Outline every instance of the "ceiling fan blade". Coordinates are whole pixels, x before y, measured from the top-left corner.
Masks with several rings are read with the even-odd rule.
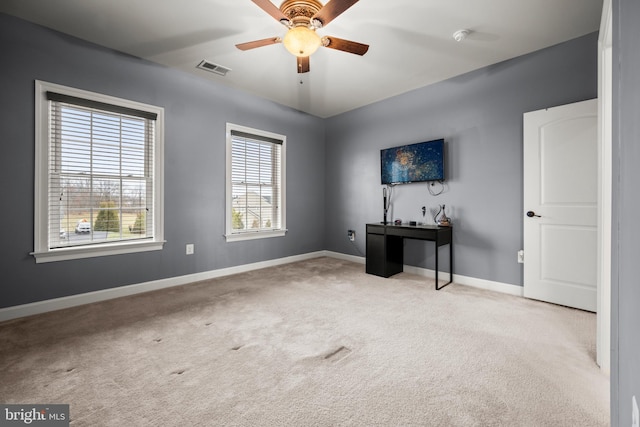
[[[280,43],[281,41],[280,37],[274,37],[270,38],[264,39],[238,44],[235,44],[237,48],[244,51],[264,46]]]
[[[309,58],[308,56],[306,57],[297,57],[297,72],[300,73],[305,73],[310,71],[310,65]]]
[[[312,22],[315,18],[320,21],[324,27],[330,22],[341,14],[354,4],[358,2],[358,0],[329,0],[312,18]]]
[[[275,19],[280,22],[284,20],[288,22],[289,20],[280,9],[273,4],[270,0],[251,0],[258,6]]]
[[[364,55],[369,49],[369,45],[364,44],[352,41],[346,40],[331,36],[327,36],[323,37],[323,46],[330,48],[354,54],[360,55]]]

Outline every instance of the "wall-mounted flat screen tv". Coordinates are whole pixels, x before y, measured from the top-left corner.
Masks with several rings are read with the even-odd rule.
[[[407,145],[384,149],[380,151],[381,171],[381,180],[383,185],[385,184],[389,185],[430,181],[444,181],[444,139],[423,142]]]

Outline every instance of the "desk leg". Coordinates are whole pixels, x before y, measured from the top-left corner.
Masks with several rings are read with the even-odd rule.
[[[453,252],[452,248],[453,244],[453,236],[449,244],[450,268],[450,284],[453,280]]]
[[[450,267],[449,281],[443,285],[439,287],[438,276],[439,261],[438,256],[439,248],[438,243],[436,240],[435,267],[436,271],[435,272],[435,290],[439,290],[443,288],[452,283],[453,279],[453,265],[452,239],[449,243]]]
[[[439,272],[439,250],[438,241],[436,237],[435,244],[435,289],[439,291],[438,283],[439,285],[439,280],[438,276]]]

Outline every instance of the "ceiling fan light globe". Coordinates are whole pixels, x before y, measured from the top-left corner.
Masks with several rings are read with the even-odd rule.
[[[283,38],[283,43],[286,49],[293,55],[297,57],[307,57],[314,53],[321,45],[322,43],[321,39],[315,31],[304,26],[299,26],[290,29]]]

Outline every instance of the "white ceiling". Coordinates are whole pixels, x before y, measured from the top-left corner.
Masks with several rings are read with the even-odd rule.
[[[599,29],[602,0],[361,0],[317,33],[370,44],[369,52],[363,57],[322,47],[310,59],[310,73],[296,73],[296,60],[280,43],[243,52],[234,47],[238,43],[283,35],[287,29],[249,0],[1,0],[0,11],[108,47],[226,84],[311,114],[325,118],[467,72],[587,34]],[[195,68],[204,59],[231,69],[224,77]],[[455,31],[463,28],[473,31],[465,41],[458,43],[451,38]]]

